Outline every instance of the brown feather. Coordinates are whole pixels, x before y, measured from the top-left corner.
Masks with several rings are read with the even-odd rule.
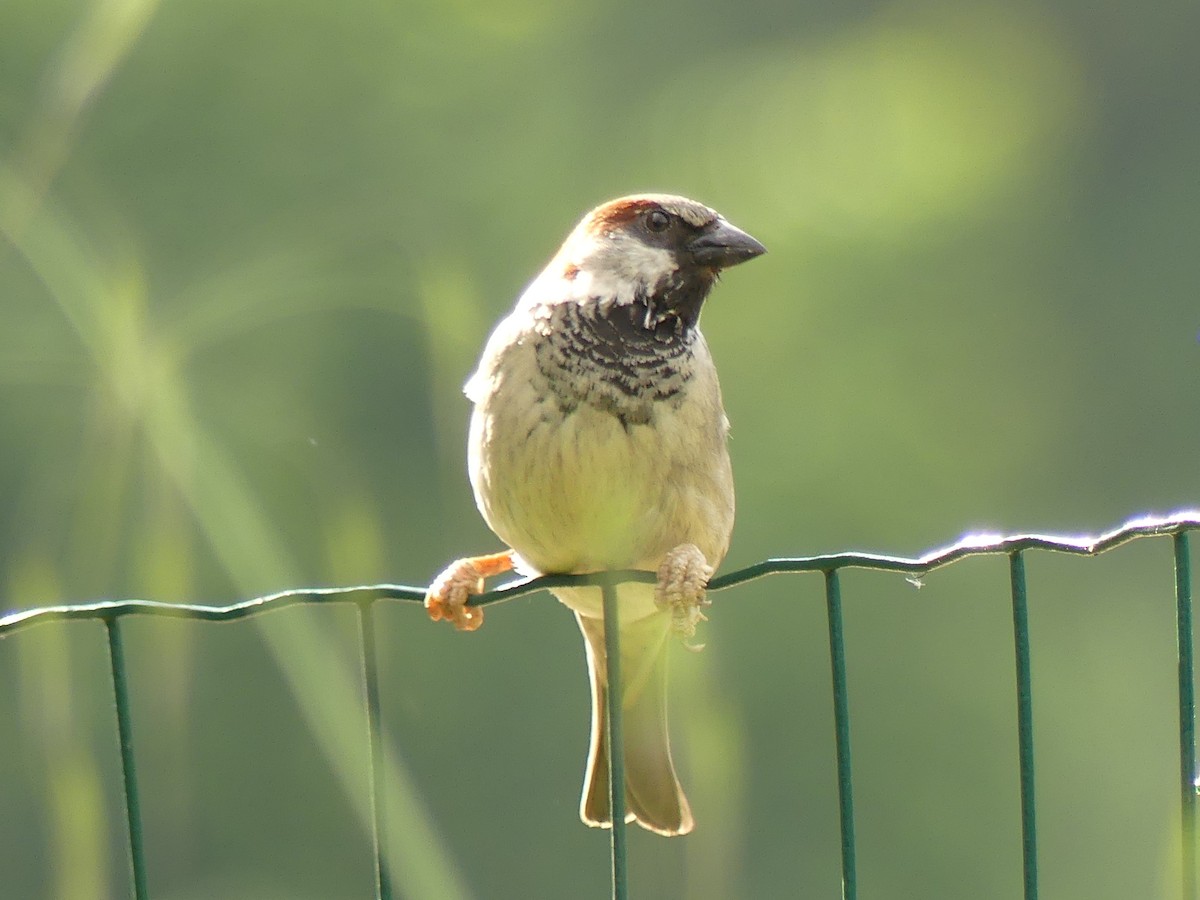
[[[671,756],[667,726],[666,668],[670,616],[657,613],[621,626],[621,657],[624,686],[622,702],[627,821],[636,821],[649,830],[665,836],[681,835],[693,830],[691,809],[676,774]],[[611,828],[609,769],[606,741],[608,685],[603,620],[576,615],[586,643],[592,694],[592,725],[588,767],[581,804],[581,816],[588,825]]]

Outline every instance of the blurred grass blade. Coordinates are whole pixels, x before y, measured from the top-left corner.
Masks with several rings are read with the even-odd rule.
[[[238,469],[193,415],[172,357],[146,330],[113,328],[110,313],[126,300],[97,262],[90,258],[68,227],[43,208],[21,229],[11,229],[0,207],[0,227],[46,287],[89,352],[103,380],[140,425],[161,469],[178,489],[217,559],[238,589],[250,595],[264,585],[296,583],[298,570]],[[285,615],[255,619],[314,736],[351,801],[367,834],[374,828],[370,800],[360,785],[362,695],[355,668],[326,636],[312,610],[298,608]],[[418,798],[419,792],[394,749],[386,748],[382,776],[387,784],[388,821],[395,823],[395,837],[383,851],[395,881],[405,895],[459,898],[470,894]],[[0,190],[21,195],[29,190],[12,172],[0,170]]]
[[[7,217],[9,227],[19,231],[36,211],[70,153],[84,114],[140,37],[158,6],[158,0],[96,0],[60,49],[54,64],[43,80],[43,94],[12,158],[11,164],[27,182],[29,190],[21,195],[20,202],[0,212],[0,217]]]

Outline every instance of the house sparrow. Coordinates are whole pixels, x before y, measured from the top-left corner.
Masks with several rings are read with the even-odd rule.
[[[628,820],[662,835],[686,834],[694,820],[672,764],[666,721],[666,664],[669,635],[694,636],[708,579],[727,552],[734,516],[734,490],[726,443],[728,428],[714,363],[698,325],[701,309],[721,270],[763,254],[766,248],[706,206],[682,197],[650,194],[614,199],[589,213],[491,336],[464,393],[475,403],[469,431],[469,472],[479,511],[510,551],[455,561],[432,583],[424,603],[433,620],[448,619],[463,631],[480,626],[484,610],[465,605],[488,577],[514,568],[530,574],[639,569],[657,572],[657,584],[625,583],[617,586]],[[553,593],[574,612],[585,639],[592,698],[591,741],[580,816],[590,826],[611,827],[605,733],[607,678],[601,589],[557,588]]]

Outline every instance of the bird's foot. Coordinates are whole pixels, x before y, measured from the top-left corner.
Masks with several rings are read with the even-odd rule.
[[[701,609],[711,603],[706,598],[706,586],[714,571],[696,545],[688,543],[677,546],[667,553],[658,569],[655,596],[657,605],[671,614],[673,632],[683,638],[688,649],[697,650],[703,649],[703,645],[695,645],[686,642],[695,637],[698,622],[708,620]]]
[[[499,553],[459,559],[449,565],[432,583],[426,593],[424,605],[432,621],[449,620],[459,631],[474,631],[482,625],[484,609],[467,605],[469,597],[483,592],[485,578],[513,570],[513,555],[510,550]]]

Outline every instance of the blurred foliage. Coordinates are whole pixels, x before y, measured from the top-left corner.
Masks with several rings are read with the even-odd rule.
[[[0,8],[0,576],[7,608],[118,595],[219,602],[299,585],[425,581],[450,557],[496,547],[474,510],[463,468],[467,406],[459,391],[490,328],[586,208],[634,189],[677,190],[712,204],[767,243],[771,255],[727,277],[704,316],[732,417],[740,518],[729,563],[855,547],[914,553],[968,530],[1099,530],[1137,512],[1199,503],[1200,180],[1196,179],[1195,4],[1109,2],[754,4],[538,2],[287,3],[6,0]],[[364,738],[352,617],[299,609],[245,627],[135,621],[128,636],[153,894],[157,897],[350,898],[371,895]],[[415,607],[381,608],[393,864],[406,897],[605,897],[608,842],[576,821],[589,715],[582,650],[571,616],[544,596],[509,603],[472,638],[429,625]],[[920,593],[897,577],[847,575],[845,588],[863,894],[880,897],[1016,897],[1020,882],[1015,720],[1005,568],[982,560],[934,574]],[[684,841],[632,835],[631,879],[638,896],[836,896],[840,878],[827,654],[819,579],[774,579],[719,598],[701,655],[675,654],[673,729],[700,826]],[[1048,897],[1175,897],[1174,676],[1169,545],[1146,541],[1095,561],[1030,558],[1042,877]],[[101,635],[96,626],[44,626],[0,645],[0,834],[4,896],[65,900],[127,895],[117,757]]]

